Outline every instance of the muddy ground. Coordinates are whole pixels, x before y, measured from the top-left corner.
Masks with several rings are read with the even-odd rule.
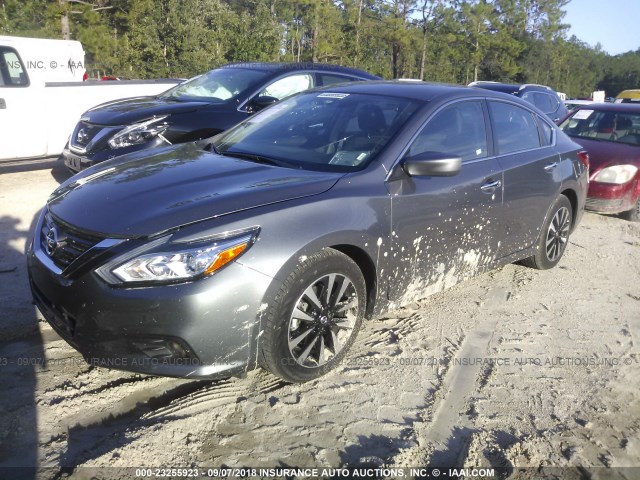
[[[246,378],[209,382],[150,377],[91,367],[49,328],[30,302],[24,252],[38,210],[66,172],[54,161],[0,165],[0,467],[39,466],[41,478],[122,476],[110,467],[262,467],[385,466],[392,467],[441,466],[502,468],[500,476],[534,478],[539,467],[555,467],[546,473],[557,478],[640,478],[640,245],[640,226],[614,217],[586,214],[557,269],[541,272],[514,264],[481,276],[365,324],[350,355],[339,368],[315,382],[289,386],[264,371],[251,372]],[[20,471],[0,470],[10,477]]]

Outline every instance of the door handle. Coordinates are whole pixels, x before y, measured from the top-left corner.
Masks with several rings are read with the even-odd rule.
[[[555,168],[558,166],[558,162],[554,162],[547,164],[544,168],[545,171],[550,172]]]
[[[484,184],[480,187],[483,193],[491,194],[495,192],[496,189],[501,188],[502,184],[500,180],[495,180],[497,181],[490,181]]]
[[[0,98],[0,109],[6,109],[6,102],[4,98]]]

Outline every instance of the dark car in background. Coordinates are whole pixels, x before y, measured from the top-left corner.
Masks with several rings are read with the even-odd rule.
[[[601,213],[622,214],[623,218],[633,221],[640,221],[640,104],[621,104],[600,103],[580,107],[561,123],[564,132],[588,151],[590,159],[590,181],[586,209]]]
[[[114,101],[97,106],[84,113],[71,135],[62,157],[66,166],[76,172],[102,161],[135,151],[207,138],[231,127],[261,109],[295,93],[314,87],[354,81],[380,79],[364,71],[335,65],[316,63],[239,63],[223,66],[191,79],[157,96],[132,98]]]
[[[289,382],[313,380],[338,365],[352,344],[363,320],[412,302],[492,268],[520,260],[533,268],[548,269],[560,262],[571,232],[581,219],[587,187],[587,170],[585,153],[542,113],[518,98],[472,88],[409,82],[356,82],[300,93],[260,112],[212,139],[129,154],[93,167],[66,181],[51,195],[40,216],[27,255],[31,289],[37,306],[56,331],[95,365],[161,375],[213,378],[240,375],[260,365]]]
[[[561,120],[569,113],[563,102],[555,91],[548,86],[533,84],[513,84],[485,81],[477,81],[469,84],[469,86],[491,90],[516,96],[536,106],[547,115],[557,124]]]

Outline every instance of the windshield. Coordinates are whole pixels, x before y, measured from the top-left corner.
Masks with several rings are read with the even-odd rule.
[[[371,95],[324,92],[309,92],[285,100],[259,113],[213,139],[213,147],[217,153],[251,159],[269,161],[276,164],[313,170],[338,171],[349,171],[363,169],[389,141],[407,120],[422,104],[418,101],[401,98]]]
[[[560,126],[564,132],[570,136],[574,137],[613,142],[634,145],[640,145],[640,113],[612,111],[596,111],[588,108],[578,110],[564,121]]]
[[[167,98],[180,101],[207,101],[217,103],[227,101],[243,93],[248,90],[255,88],[260,81],[268,74],[268,72],[248,69],[234,68],[219,68],[193,78],[176,86],[162,94],[159,98]]]

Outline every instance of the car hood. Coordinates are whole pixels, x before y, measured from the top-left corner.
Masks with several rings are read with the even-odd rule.
[[[178,114],[189,113],[211,105],[210,103],[204,102],[185,102],[173,101],[156,97],[133,97],[135,98],[121,99],[101,104],[89,110],[82,115],[82,119],[94,124],[105,125],[126,125],[138,122],[154,117],[173,114]]]
[[[218,155],[201,150],[194,143],[164,148],[149,156],[124,156],[88,169],[65,182],[52,194],[48,202],[49,211],[55,216],[74,227],[110,237],[137,237],[153,235],[176,227],[257,207],[321,193],[331,188],[344,173],[318,172],[270,166]]]
[[[640,167],[640,147],[602,140],[593,140],[577,137],[571,137],[573,141],[581,145],[589,153],[590,163],[590,170],[595,171],[609,165],[632,164]]]

